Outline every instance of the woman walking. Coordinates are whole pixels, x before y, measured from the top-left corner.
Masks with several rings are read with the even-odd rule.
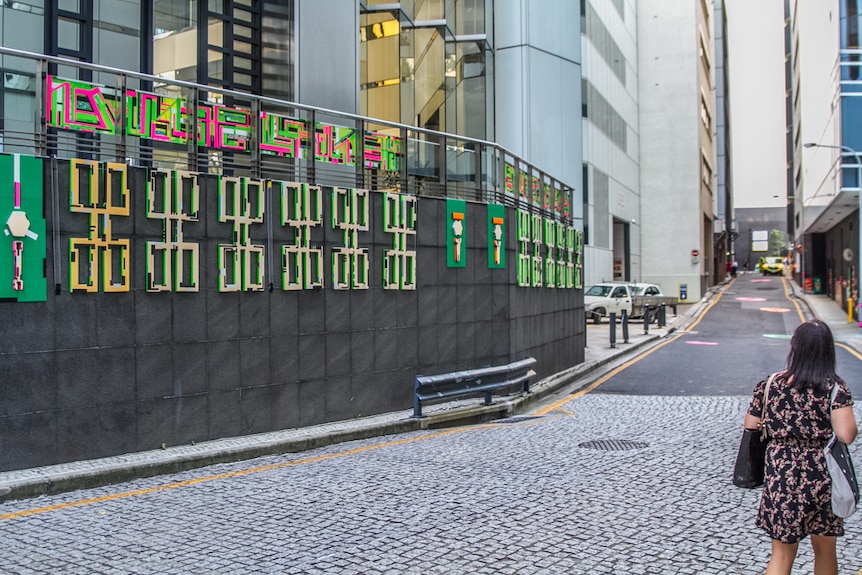
[[[815,558],[814,575],[837,575],[836,537],[844,535],[843,520],[834,514],[831,507],[831,485],[823,450],[834,431],[838,439],[849,445],[857,436],[857,427],[852,408],[853,402],[847,385],[836,373],[835,351],[832,333],[826,324],[818,320],[812,320],[799,325],[792,336],[786,370],[777,374],[772,381],[764,410],[763,402],[766,379],[755,386],[752,400],[743,425],[749,429],[758,429],[762,417],[770,440],[766,455],[764,486],[755,525],[765,530],[772,540],[772,553],[766,571],[766,575],[790,575],[800,540],[810,535]],[[830,393],[837,384],[838,390],[830,413]]]

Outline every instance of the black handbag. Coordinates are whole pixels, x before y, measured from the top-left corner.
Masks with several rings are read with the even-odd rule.
[[[770,386],[777,373],[773,373],[769,378],[765,387],[761,418],[759,428],[755,430],[749,429],[744,429],[734,467],[733,484],[738,487],[747,488],[755,488],[764,484],[765,453],[769,440],[766,432],[765,419]]]

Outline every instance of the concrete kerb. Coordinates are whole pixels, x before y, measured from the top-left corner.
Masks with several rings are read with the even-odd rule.
[[[530,394],[502,397],[491,405],[475,404],[476,398],[429,406],[427,415],[421,418],[411,418],[412,410],[308,427],[139,452],[118,456],[0,473],[0,501],[21,499],[113,484],[136,479],[186,471],[215,464],[235,462],[265,456],[300,452],[344,442],[409,432],[482,423],[509,417],[526,410],[549,395],[574,384],[592,372],[612,362],[625,359],[648,346],[654,345],[678,329],[684,329],[698,317],[712,296],[712,292],[684,315],[677,317],[664,334],[655,333],[594,361],[587,362],[545,378],[532,385]]]

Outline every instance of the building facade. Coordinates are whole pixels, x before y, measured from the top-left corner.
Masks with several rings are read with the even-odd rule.
[[[588,284],[612,280],[658,282],[666,294],[678,296],[682,301],[700,299],[706,289],[723,277],[724,258],[732,240],[732,218],[728,108],[725,23],[722,11],[711,2],[584,2],[582,21],[583,68],[582,91],[584,126],[584,221],[586,274]],[[667,35],[669,28],[684,31],[679,35]]]
[[[553,15],[529,2],[405,2],[396,7],[369,2],[232,2],[145,0],[141,2],[33,0],[0,5],[3,80],[0,168],[6,234],[0,235],[1,383],[4,399],[0,422],[0,469],[9,470],[319,423],[411,407],[414,377],[536,357],[539,378],[582,363],[585,338],[582,292],[581,198],[556,170],[580,177],[579,53],[577,8],[560,0]]]
[[[859,152],[862,148],[862,138],[857,127],[862,116],[859,96],[860,58],[862,51],[858,30],[862,21],[859,1],[854,0],[835,0],[814,10],[805,3],[792,2],[788,5],[794,42],[787,70],[793,86],[800,86],[789,106],[794,117],[802,118],[794,127],[794,140],[787,143],[796,163],[792,181],[795,196],[792,200],[793,222],[796,232],[796,260],[799,280],[805,289],[825,293],[844,309],[858,309],[860,257],[862,253],[859,230],[860,164]]]
[[[719,257],[715,252],[714,245],[717,174],[715,133],[716,129],[714,34],[712,3],[705,0],[694,2],[638,1],[638,55],[639,71],[641,198],[642,235],[641,244],[644,280],[661,284],[666,293],[679,296],[683,300],[698,300],[717,279],[714,275]]]
[[[584,163],[583,170],[585,251],[587,285],[607,281],[644,281],[641,260],[641,241],[642,231],[640,178],[641,174],[638,93],[638,45],[637,41],[638,3],[619,0],[612,2],[586,2],[582,22],[582,36],[584,67],[581,85],[584,132]]]

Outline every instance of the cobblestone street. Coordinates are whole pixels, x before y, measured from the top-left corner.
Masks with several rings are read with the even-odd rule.
[[[759,491],[734,488],[729,481],[747,397],[668,397],[591,394],[574,399],[546,416],[448,430],[422,432],[353,442],[301,453],[217,466],[102,488],[5,503],[0,506],[1,571],[20,574],[74,573],[205,574],[276,573],[285,574],[529,574],[670,574],[761,574],[769,553],[769,539],[753,525]],[[862,568],[862,530],[859,514],[846,521],[847,536],[838,541],[841,572],[854,575]],[[807,541],[802,544],[794,573],[812,572],[812,555]],[[618,440],[598,446],[630,449],[592,449],[578,445],[599,440]]]

